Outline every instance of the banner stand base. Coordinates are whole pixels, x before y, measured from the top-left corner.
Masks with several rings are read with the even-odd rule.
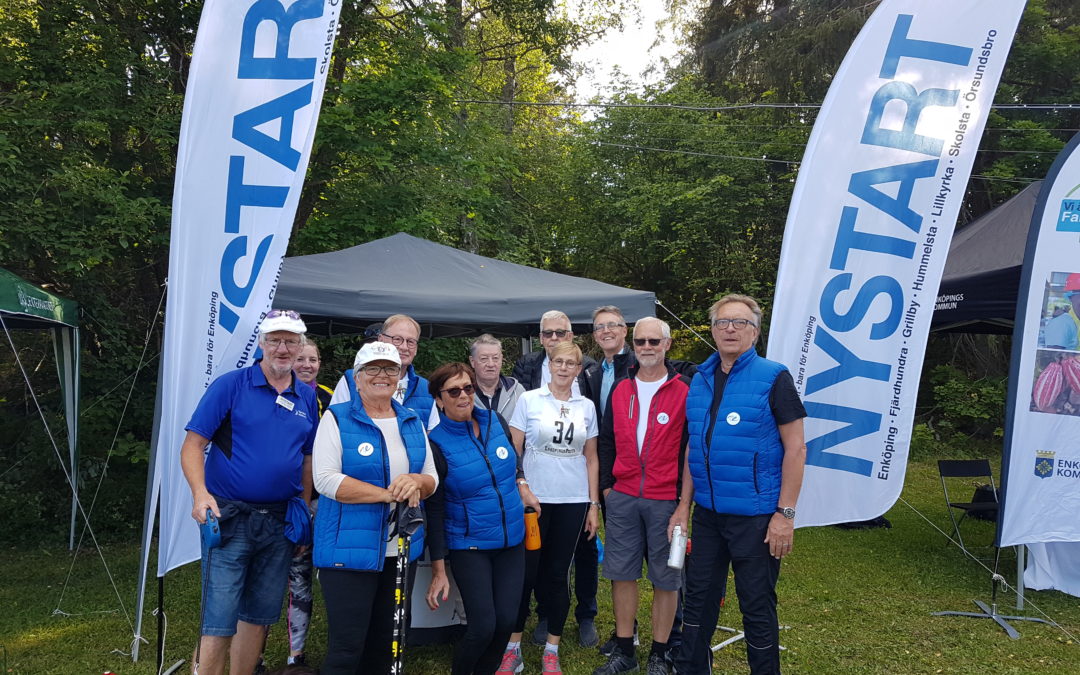
[[[745,635],[743,631],[734,628],[723,626],[717,626],[717,629],[723,631],[734,634],[733,637],[727,639],[711,647],[711,652],[716,652],[741,640],[745,639]],[[780,625],[778,630],[786,630],[792,627],[785,625]],[[786,652],[786,647],[780,644],[779,649]]]
[[[935,616],[961,616],[973,618],[986,618],[994,620],[1006,633],[1012,639],[1020,639],[1020,634],[1006,621],[1027,621],[1055,625],[1050,621],[1034,617],[998,615],[996,602],[991,607],[979,600],[973,600],[974,604],[982,611],[978,612],[944,611],[931,613]]]

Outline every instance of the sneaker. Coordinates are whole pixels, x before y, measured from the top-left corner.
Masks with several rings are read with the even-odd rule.
[[[605,656],[608,656],[613,653],[617,645],[616,637],[616,633],[614,630],[609,639],[602,645],[599,648],[600,653]],[[635,647],[640,646],[638,631],[636,621],[633,639],[633,643]]]
[[[580,621],[578,626],[579,644],[583,647],[592,647],[597,645],[599,641],[598,634],[595,625],[594,620],[590,619],[585,619]]]
[[[537,625],[532,634],[532,640],[533,644],[544,646],[547,642],[548,629],[547,618],[539,618]]]
[[[557,653],[545,650],[542,659],[542,673],[550,675],[562,675],[561,665],[560,667],[559,657]]]
[[[669,664],[666,658],[655,652],[650,654],[647,662],[646,671],[646,675],[669,675]]]
[[[287,659],[287,666],[300,666],[305,667],[307,666],[306,657],[307,656],[303,653],[295,656],[289,656]]]
[[[593,671],[593,675],[615,675],[621,673],[639,672],[639,664],[636,657],[624,654],[621,650],[616,649],[609,655],[605,664]]]
[[[496,671],[496,675],[512,675],[515,673],[519,673],[524,669],[524,665],[520,650],[514,649],[508,649],[505,652],[498,670]]]

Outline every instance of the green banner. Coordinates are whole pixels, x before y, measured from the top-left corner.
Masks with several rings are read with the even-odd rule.
[[[4,269],[0,269],[0,311],[11,314],[18,314],[39,318],[45,321],[73,326],[78,326],[78,307],[76,302],[58,297]]]

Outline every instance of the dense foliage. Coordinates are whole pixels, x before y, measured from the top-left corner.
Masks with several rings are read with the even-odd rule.
[[[691,324],[700,324],[710,300],[733,289],[771,298],[787,207],[802,152],[821,101],[850,42],[876,4],[859,0],[666,0],[686,53],[650,88],[612,81],[606,104],[585,115],[580,108],[533,104],[569,102],[575,74],[574,50],[617,26],[637,3],[629,0],[347,0],[304,193],[295,220],[290,255],[335,250],[401,231],[500,258],[655,291],[664,304]],[[83,471],[85,497],[108,464],[110,474],[100,507],[137,520],[148,453],[161,327],[174,163],[187,72],[202,2],[192,0],[0,0],[0,266],[80,302],[84,310]],[[32,524],[47,514],[50,532],[62,532],[66,499],[50,443],[39,430],[35,405],[13,358],[0,359],[0,437],[0,508]],[[983,140],[961,221],[980,215],[1044,173],[1080,123],[1080,109],[1065,107],[1055,110],[998,109]],[[997,97],[997,103],[1080,102],[1080,6],[1069,0],[1030,0]],[[933,383],[945,403],[976,395],[978,409],[944,409],[927,398],[923,421],[937,434],[993,437],[996,383],[964,385],[983,376],[975,362],[939,348],[929,366],[948,364],[960,370],[938,371]],[[47,337],[19,334],[15,346],[59,436],[62,426]],[[460,342],[427,346],[420,367],[463,354]],[[328,344],[331,364],[347,361],[351,342]],[[803,103],[810,107],[773,109],[740,107],[760,103]],[[687,356],[701,352],[689,336],[678,347]]]

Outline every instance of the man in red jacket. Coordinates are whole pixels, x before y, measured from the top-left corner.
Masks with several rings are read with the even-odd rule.
[[[637,583],[646,554],[648,559],[648,577],[653,586],[652,619],[653,642],[647,665],[648,675],[667,674],[667,647],[682,579],[681,572],[667,567],[669,548],[667,525],[676,507],[686,434],[685,402],[690,381],[676,372],[665,359],[671,345],[670,328],[665,321],[650,317],[637,322],[632,336],[637,366],[630,369],[627,377],[616,382],[609,395],[598,444],[600,464],[600,485],[606,499],[606,547],[603,574],[613,582],[613,603],[616,621],[616,648],[595,675],[608,675],[639,670],[633,643],[634,623],[638,607]]]

